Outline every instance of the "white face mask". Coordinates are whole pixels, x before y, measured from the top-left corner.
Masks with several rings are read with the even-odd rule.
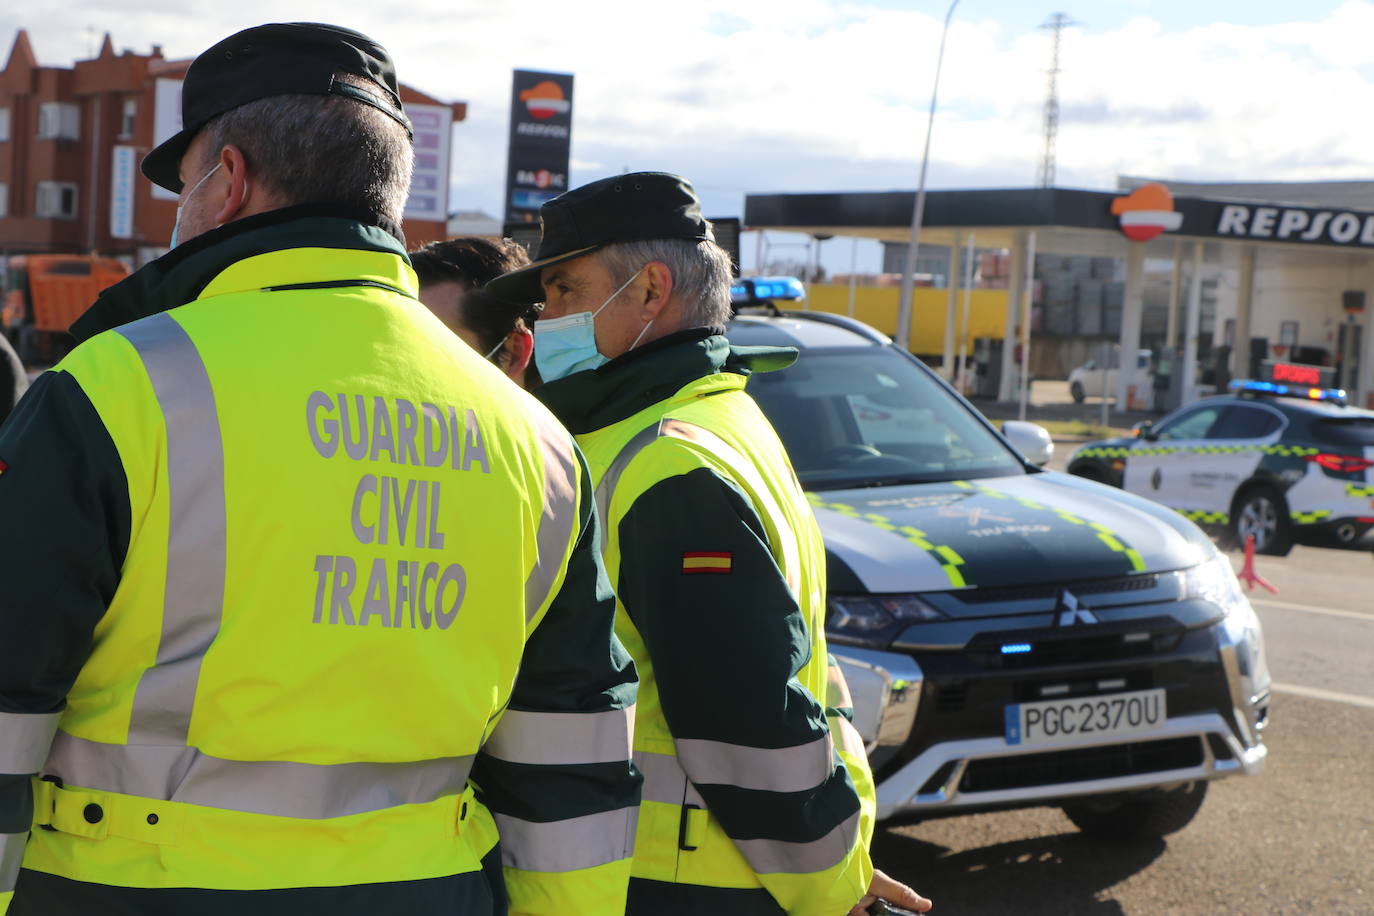
[[[594,318],[622,293],[643,271],[643,266],[593,311],[584,311],[554,319],[540,319],[533,324],[535,361],[541,377],[545,382],[550,382],[574,373],[595,368],[610,361],[596,348]],[[638,335],[630,349],[636,346],[653,323],[652,319]]]
[[[169,245],[170,248],[175,248],[179,243],[179,228],[183,210],[185,203],[189,201],[199,187],[219,169],[222,163],[216,163],[191,189],[178,204],[173,228]]]

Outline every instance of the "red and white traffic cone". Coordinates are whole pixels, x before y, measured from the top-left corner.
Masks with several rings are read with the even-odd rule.
[[[1237,575],[1238,579],[1246,583],[1248,589],[1253,590],[1254,585],[1257,584],[1277,595],[1278,589],[1255,572],[1254,549],[1254,534],[1247,536],[1244,551],[1244,559],[1241,571]]]

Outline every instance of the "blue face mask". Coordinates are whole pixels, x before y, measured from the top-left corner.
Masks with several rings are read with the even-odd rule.
[[[536,366],[543,381],[550,382],[578,372],[596,368],[609,361],[596,347],[594,318],[624,291],[642,272],[641,267],[594,312],[586,311],[553,319],[540,319],[534,323],[534,355]],[[652,324],[652,319],[632,344],[631,349],[637,345]]]
[[[222,163],[217,164],[210,170],[196,183],[177,206],[174,224],[168,248],[176,248],[179,243],[179,227],[183,209],[185,204],[206,180],[217,171]]]

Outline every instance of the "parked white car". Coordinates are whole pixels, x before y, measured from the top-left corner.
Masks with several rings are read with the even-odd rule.
[[[1071,372],[1069,376],[1070,392],[1075,402],[1082,403],[1087,396],[1115,398],[1118,381],[1119,350],[1112,350],[1109,365],[1104,369],[1096,359],[1091,359]],[[1130,384],[1136,384],[1138,398],[1146,397],[1152,383],[1151,360],[1151,351],[1145,347],[1137,351],[1136,370],[1136,380]]]

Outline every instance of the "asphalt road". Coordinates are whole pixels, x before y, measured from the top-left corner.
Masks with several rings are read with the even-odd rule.
[[[1270,753],[1261,775],[1213,781],[1201,812],[1187,828],[1161,841],[1113,845],[1084,839],[1058,809],[1046,808],[951,818],[881,831],[874,844],[876,864],[935,900],[935,912],[951,914],[1079,914],[1374,914],[1374,555],[1297,546],[1287,558],[1257,557],[1256,571],[1279,589],[1278,595],[1258,590],[1249,595],[1264,627],[1269,665],[1275,683],[1266,740]],[[1060,443],[1052,467],[1063,462],[1073,445]]]

